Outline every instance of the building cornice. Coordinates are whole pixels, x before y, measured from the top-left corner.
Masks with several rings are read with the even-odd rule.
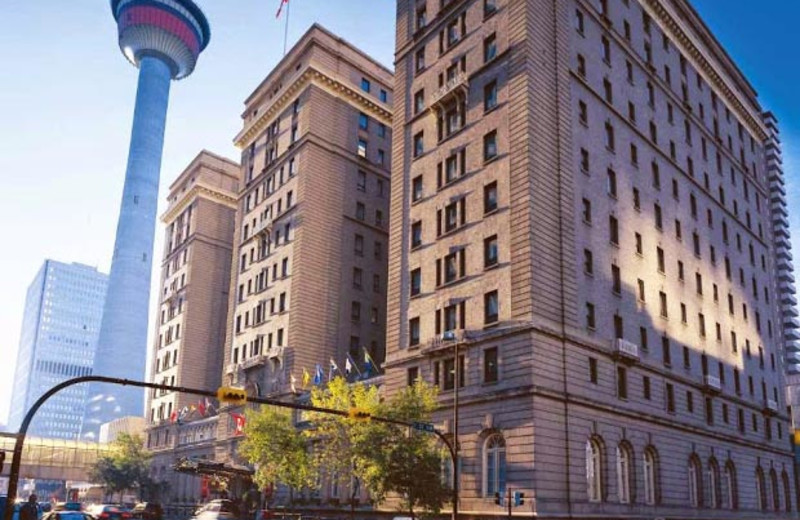
[[[202,183],[196,183],[188,192],[161,216],[161,221],[166,224],[170,223],[192,203],[197,198],[203,198],[230,208],[236,210],[237,208],[237,200],[234,195],[228,194],[206,185]]]
[[[346,99],[364,112],[370,114],[373,118],[387,126],[391,126],[392,116],[391,110],[376,102],[345,83],[336,79],[310,65],[292,84],[287,87],[277,100],[273,102],[265,112],[237,135],[234,140],[234,144],[241,149],[248,147],[268,126],[277,114],[284,110],[300,91],[311,85],[318,87],[336,97]]]
[[[713,85],[722,95],[732,109],[747,126],[753,135],[761,141],[767,140],[768,134],[766,128],[756,107],[748,108],[749,101],[742,101],[742,94],[730,87],[728,79],[723,77],[705,55],[674,15],[668,10],[664,0],[645,0],[643,4],[647,9],[652,17],[656,19],[663,30],[668,33],[672,41],[681,47],[687,57],[693,64],[697,70],[702,72],[707,82]],[[708,50],[713,53],[713,48]]]

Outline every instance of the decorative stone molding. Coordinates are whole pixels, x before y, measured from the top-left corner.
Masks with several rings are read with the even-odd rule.
[[[762,141],[768,137],[765,126],[759,116],[753,110],[758,107],[748,108],[742,101],[740,97],[729,85],[725,78],[720,75],[717,68],[712,64],[694,42],[693,38],[688,35],[681,25],[666,8],[665,0],[645,0],[644,6],[649,8],[650,14],[658,21],[660,26],[668,33],[672,41],[679,45],[696,68],[702,71],[705,77],[730,105],[732,109],[748,127],[755,137]]]
[[[197,198],[203,198],[220,204],[233,209],[237,209],[237,200],[233,195],[227,194],[198,182],[177,202],[162,215],[161,220],[164,224],[172,221],[185,210],[187,206]]]
[[[391,111],[350,86],[328,75],[310,65],[295,81],[291,83],[277,99],[272,102],[267,110],[235,137],[234,144],[241,149],[245,149],[265,130],[277,114],[284,110],[296,95],[310,85],[314,85],[339,98],[345,98],[366,113],[371,114],[376,120],[391,127],[392,116]]]

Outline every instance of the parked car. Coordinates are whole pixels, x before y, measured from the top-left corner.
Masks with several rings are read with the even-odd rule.
[[[90,514],[79,511],[62,510],[60,511],[52,511],[47,513],[43,516],[42,520],[95,520]]]
[[[122,507],[117,505],[105,504],[98,504],[91,507],[87,512],[97,520],[129,520],[131,517],[131,513]]]
[[[239,520],[240,517],[238,509],[235,503],[229,500],[223,499],[218,499],[211,501],[195,512],[193,520]]]
[[[57,502],[52,510],[57,511],[83,511],[83,505],[79,502]]]
[[[163,520],[163,510],[160,504],[155,502],[141,502],[134,506],[131,512],[132,518],[143,520]]]

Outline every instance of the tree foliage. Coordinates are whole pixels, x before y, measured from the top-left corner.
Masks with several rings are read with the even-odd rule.
[[[317,485],[319,476],[335,477],[345,482],[355,477],[364,483],[375,503],[382,503],[391,497],[397,499],[401,510],[414,514],[415,508],[438,513],[450,497],[450,491],[441,479],[442,448],[434,436],[402,426],[323,413],[309,413],[306,417],[311,425],[301,431],[292,424],[291,414],[282,409],[265,406],[258,411],[248,412],[244,441],[240,445],[239,452],[257,467],[255,478],[260,486],[279,483],[298,489]],[[389,400],[383,401],[377,387],[360,383],[350,384],[342,378],[335,378],[325,387],[315,387],[311,394],[311,405],[345,412],[355,408],[377,417],[383,417],[409,422],[417,421],[428,422],[437,406],[437,390],[421,381],[399,392]]]
[[[316,475],[312,457],[308,450],[306,441],[293,424],[291,413],[286,409],[270,406],[263,406],[256,410],[248,410],[244,432],[245,436],[239,447],[239,453],[256,466],[254,479],[263,489],[271,484],[281,483],[296,489],[301,489],[314,484]]]
[[[325,470],[359,478],[366,486],[375,502],[382,503],[391,495],[398,497],[401,510],[412,513],[418,508],[437,513],[449,499],[450,491],[441,480],[441,451],[434,436],[402,426],[370,421],[361,421],[339,416],[314,414],[314,430],[306,432],[315,440],[315,461]],[[325,389],[315,389],[312,393],[312,403],[316,406],[344,410],[356,408],[374,415],[408,422],[419,421],[428,422],[437,405],[437,390],[421,381],[400,391],[388,401],[381,401],[376,387],[359,384],[347,384],[342,378],[336,378]]]
[[[152,480],[149,475],[149,463],[151,455],[145,451],[143,441],[140,436],[121,433],[112,444],[110,452],[99,458],[90,469],[89,476],[92,481],[103,485],[108,494],[122,493],[127,490],[136,490],[140,491],[151,488]]]

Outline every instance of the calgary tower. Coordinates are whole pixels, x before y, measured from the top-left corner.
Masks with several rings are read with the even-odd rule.
[[[109,281],[95,360],[94,374],[142,381],[145,375],[149,297],[160,171],[166,118],[171,80],[185,78],[193,72],[199,56],[209,42],[210,30],[207,20],[197,5],[190,0],[111,0],[112,13],[118,25],[119,46],[126,58],[139,69],[138,84],[127,166]],[[96,439],[101,424],[123,416],[142,416],[143,394],[141,389],[104,385],[91,385],[82,431],[82,436]]]

